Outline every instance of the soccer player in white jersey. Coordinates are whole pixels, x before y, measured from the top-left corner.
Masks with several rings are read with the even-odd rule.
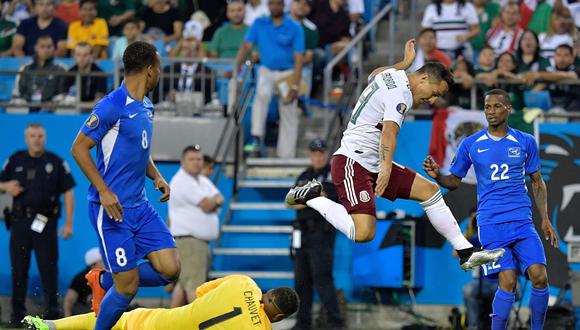
[[[393,162],[398,133],[406,115],[411,107],[424,103],[434,103],[437,98],[446,93],[453,82],[452,73],[439,63],[427,63],[416,72],[408,74],[404,72],[412,63],[415,56],[415,40],[411,39],[406,43],[404,60],[391,67],[381,67],[373,71],[369,77],[369,84],[362,93],[353,111],[350,121],[341,141],[341,145],[332,158],[332,177],[338,193],[341,205],[321,195],[321,184],[314,180],[303,186],[296,187],[290,190],[286,197],[287,204],[305,204],[319,212],[322,216],[351,240],[357,242],[366,242],[374,239],[376,228],[376,208],[373,196],[380,196],[393,201],[399,198],[418,201],[423,206],[430,221],[437,231],[447,239],[458,253],[461,267],[465,270],[496,260],[503,255],[504,249],[475,251],[472,245],[462,234],[456,220],[443,199],[437,184],[433,183],[411,169]]]

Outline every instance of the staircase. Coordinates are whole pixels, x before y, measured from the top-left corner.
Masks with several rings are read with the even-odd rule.
[[[215,278],[239,273],[246,274],[255,279],[263,290],[280,286],[288,286],[293,287],[293,265],[289,253],[290,236],[292,231],[291,223],[295,218],[295,211],[286,207],[284,198],[289,189],[294,185],[295,179],[309,164],[308,159],[287,159],[264,158],[260,159],[247,159],[246,163],[245,174],[238,184],[238,193],[232,199],[228,215],[224,220],[221,229],[222,233],[213,250],[213,269],[210,273],[210,278]]]

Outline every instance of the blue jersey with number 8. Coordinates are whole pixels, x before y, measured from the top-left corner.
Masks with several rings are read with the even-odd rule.
[[[145,190],[146,171],[149,159],[154,109],[150,100],[145,96],[143,102],[131,98],[123,82],[120,87],[107,95],[97,103],[81,130],[85,134],[97,144],[97,167],[101,175],[108,186],[118,197],[123,207],[136,207],[147,201]],[[100,202],[99,195],[95,188],[91,185],[89,189],[88,199],[93,202]]]
[[[529,175],[540,170],[540,163],[537,145],[533,136],[515,129],[509,128],[507,136],[495,141],[488,133],[486,129],[464,139],[461,143],[449,170],[454,175],[461,178],[465,176],[471,165],[473,164],[477,180],[478,204],[477,217],[479,226],[515,221],[521,221],[532,222],[531,203],[525,183],[525,175]]]

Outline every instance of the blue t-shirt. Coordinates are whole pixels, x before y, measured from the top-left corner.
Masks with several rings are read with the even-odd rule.
[[[83,133],[97,143],[97,169],[110,189],[116,194],[124,208],[137,206],[147,201],[145,191],[146,171],[149,159],[154,110],[153,105],[146,96],[143,102],[131,98],[123,82],[120,87],[109,94],[99,101],[91,114],[81,129]],[[89,189],[88,199],[93,202],[100,202],[99,195],[95,188],[91,185]]]
[[[285,70],[292,69],[294,65],[294,53],[304,53],[305,44],[304,39],[304,32],[301,26],[285,15],[280,25],[274,25],[270,16],[267,16],[256,19],[246,34],[245,40],[251,43],[257,47],[259,51],[261,64],[271,70]]]
[[[37,23],[37,17],[33,16],[20,22],[16,33],[25,37],[24,52],[27,56],[34,56],[34,47],[39,36],[48,35],[52,38],[55,48],[59,41],[67,40],[67,32],[68,26],[65,22],[55,17],[49,25],[44,29],[40,29]]]
[[[450,168],[451,173],[460,178],[464,177],[472,164],[473,164],[477,180],[478,203],[477,216],[479,226],[515,221],[521,221],[532,222],[531,203],[525,183],[525,174],[529,175],[540,170],[540,163],[537,145],[533,136],[515,129],[509,128],[507,135],[498,141],[493,140],[489,135],[486,129],[464,139],[461,143]]]

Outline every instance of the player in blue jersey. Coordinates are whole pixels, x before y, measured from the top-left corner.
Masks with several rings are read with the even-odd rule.
[[[532,291],[530,300],[531,318],[531,330],[542,329],[548,304],[549,292],[544,248],[532,221],[531,203],[525,183],[525,174],[530,176],[533,189],[533,196],[541,218],[541,226],[544,236],[554,247],[558,247],[558,240],[547,213],[547,189],[540,172],[540,163],[536,141],[531,135],[509,127],[508,118],[512,108],[508,94],[499,88],[487,92],[485,99],[485,114],[488,124],[488,128],[464,139],[461,143],[450,168],[451,175],[441,176],[438,165],[429,155],[424,162],[424,170],[442,186],[452,190],[457,188],[471,166],[473,166],[477,177],[478,206],[477,211],[479,238],[485,249],[505,248],[505,255],[495,262],[482,266],[485,276],[499,277],[499,287],[493,300],[492,329],[506,329],[512,305],[519,272],[529,278],[532,283]]]
[[[101,253],[108,271],[93,271],[87,275],[93,294],[93,308],[97,316],[95,330],[109,329],[115,324],[127,307],[140,286],[163,286],[176,280],[181,271],[174,240],[162,218],[152,207],[145,194],[146,176],[153,180],[155,187],[163,193],[159,201],[166,202],[170,195],[169,186],[156,167],[150,155],[150,151],[154,110],[151,101],[145,95],[154,89],[158,82],[160,73],[160,58],[154,46],[145,42],[135,42],[128,46],[123,55],[125,77],[122,85],[99,101],[76,137],[71,152],[78,165],[91,183],[88,194],[90,220],[98,235]],[[90,154],[90,150],[97,146],[96,165]],[[146,257],[146,262],[139,262]]]

